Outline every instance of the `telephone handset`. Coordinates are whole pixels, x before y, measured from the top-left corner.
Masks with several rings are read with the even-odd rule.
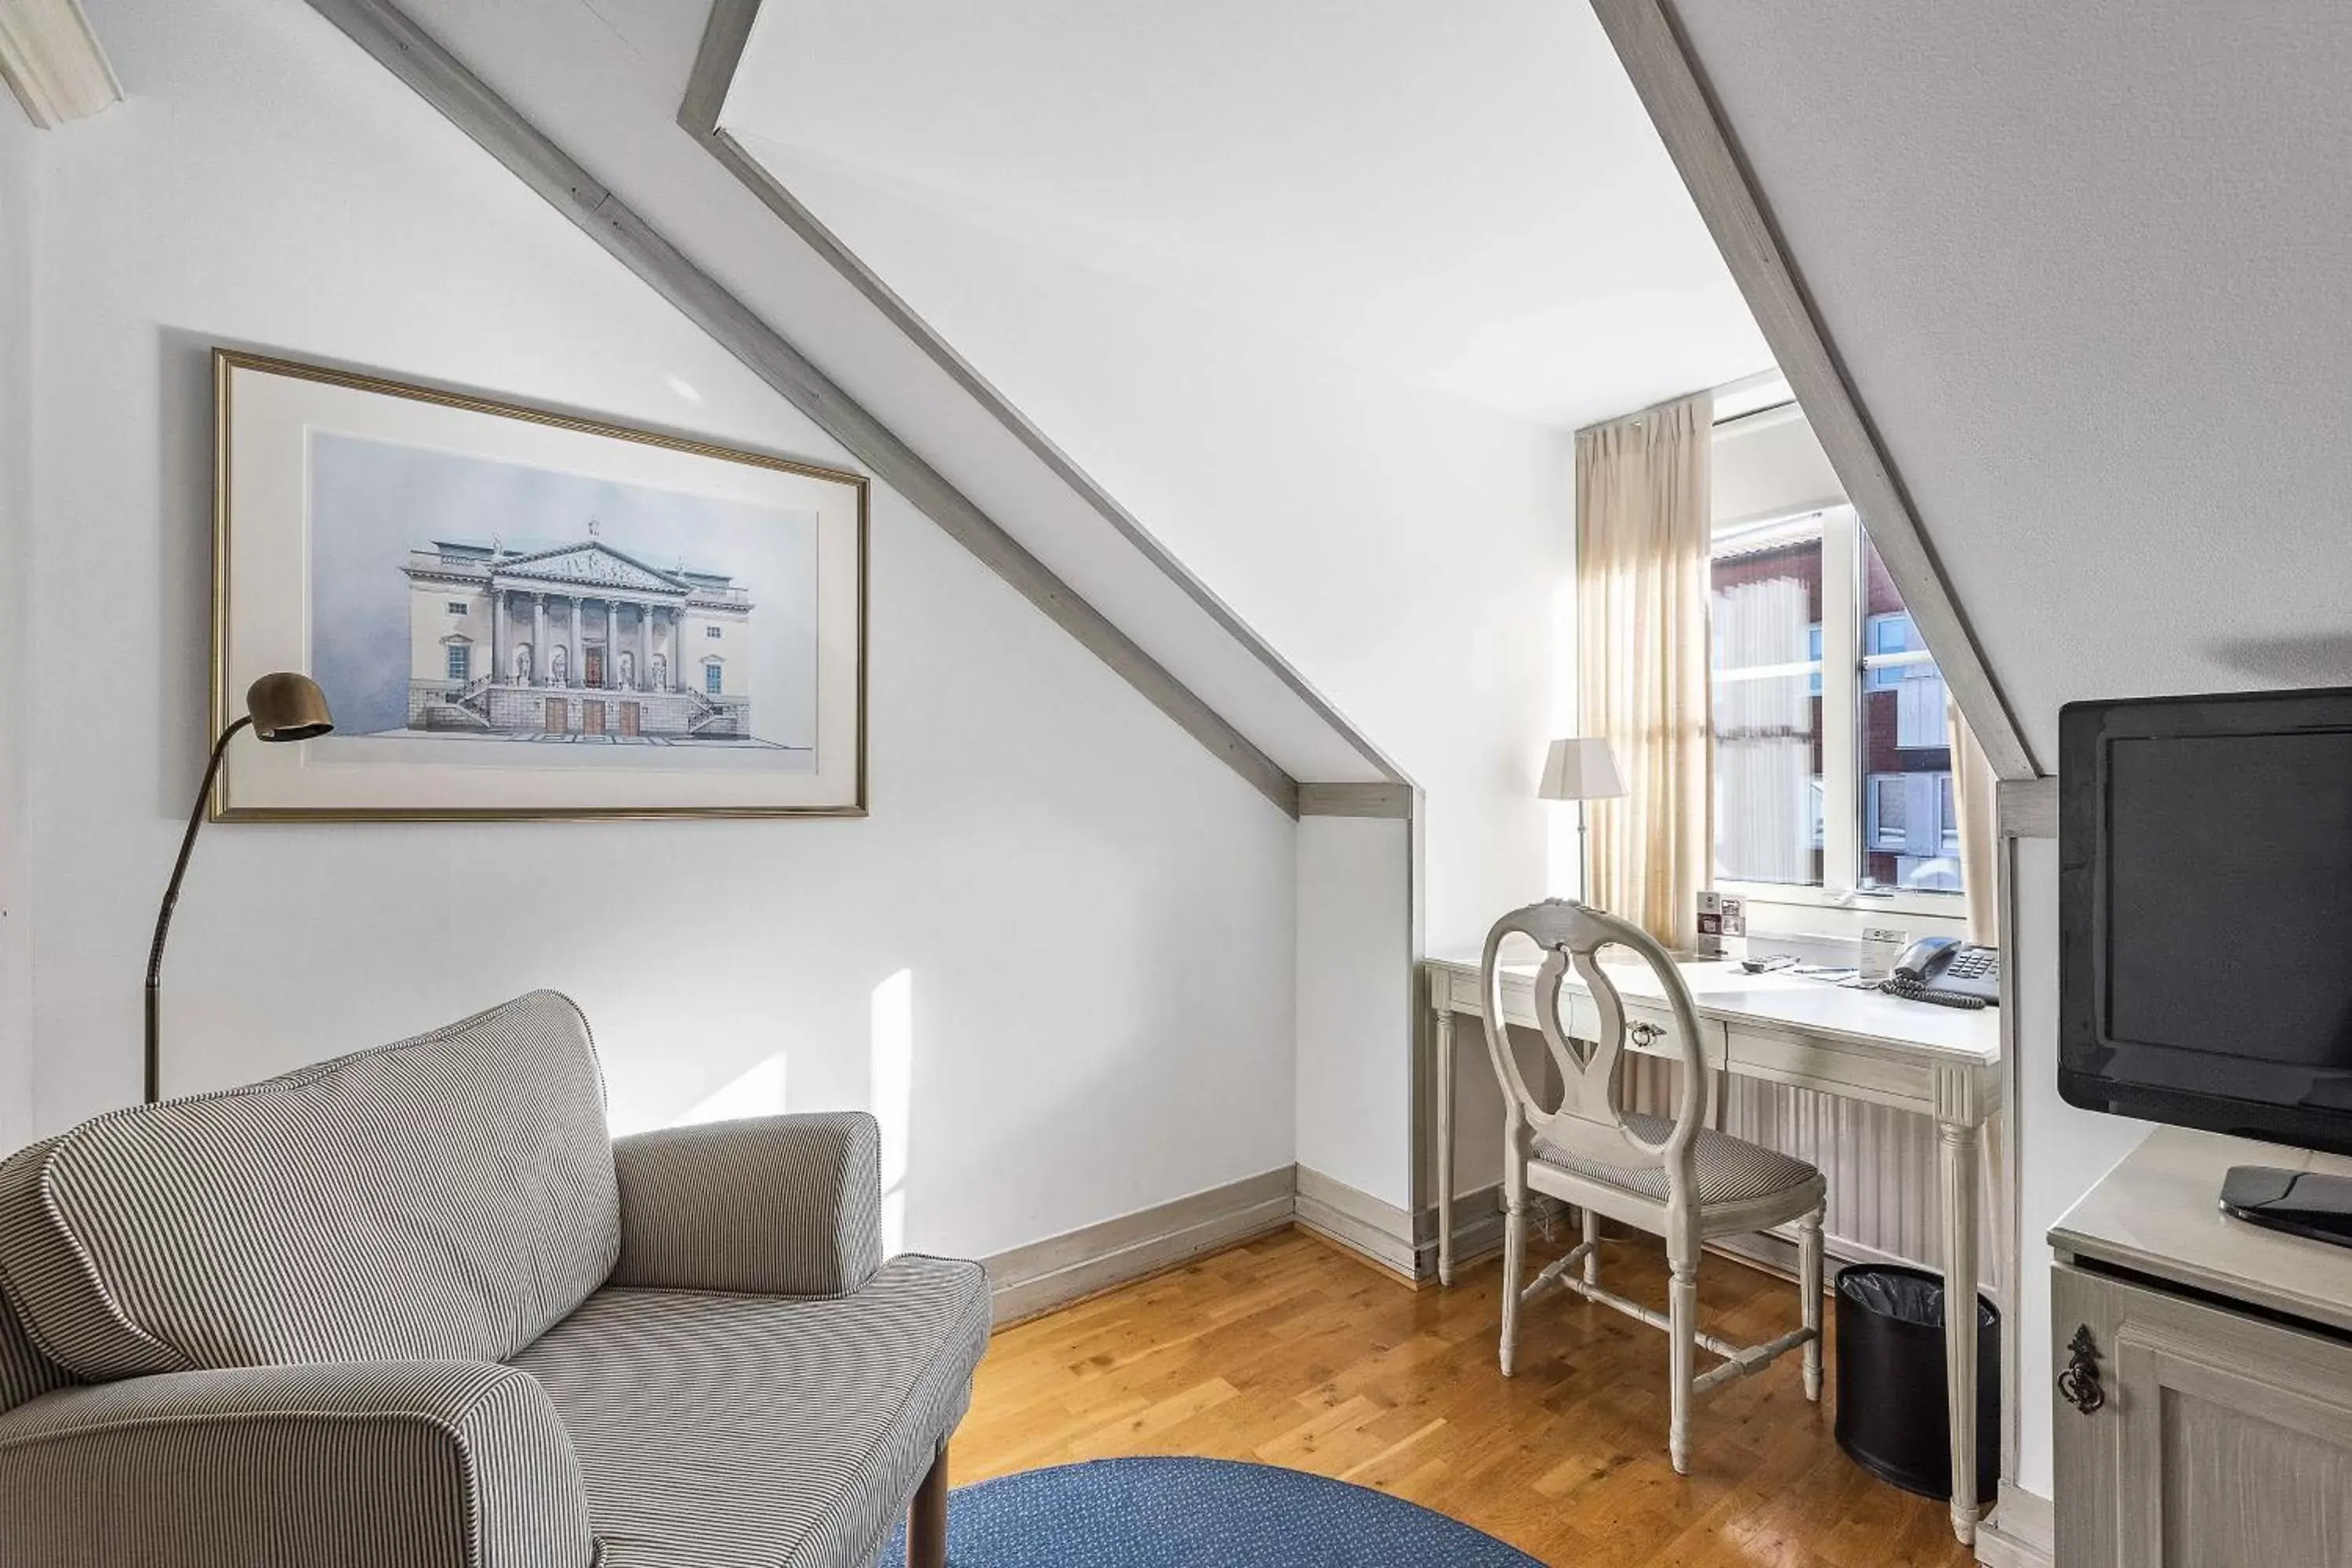
[[[1998,1005],[2000,977],[1999,952],[1996,948],[1966,943],[1950,937],[1926,937],[1911,944],[1895,962],[1893,977],[1881,987],[1892,995],[1965,1008]]]

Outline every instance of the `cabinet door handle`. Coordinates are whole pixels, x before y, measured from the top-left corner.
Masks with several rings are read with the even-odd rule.
[[[2106,1402],[2098,1365],[2099,1356],[2096,1343],[2087,1324],[2079,1325],[2069,1344],[2069,1361],[2056,1379],[2059,1394],[2085,1416],[2100,1409]]]

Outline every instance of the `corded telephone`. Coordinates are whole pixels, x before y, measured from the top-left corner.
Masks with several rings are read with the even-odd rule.
[[[1882,984],[1886,993],[1906,998],[1966,1008],[1998,1005],[2000,976],[1999,952],[1996,948],[1966,943],[1950,937],[1926,937],[1911,944],[1895,962],[1893,977]]]

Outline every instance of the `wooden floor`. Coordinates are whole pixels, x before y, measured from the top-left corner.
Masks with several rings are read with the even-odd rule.
[[[955,1485],[1040,1466],[1115,1455],[1181,1454],[1260,1460],[1333,1476],[1409,1498],[1493,1533],[1548,1563],[1599,1568],[1772,1564],[1777,1568],[1881,1568],[1971,1562],[1950,1534],[1946,1506],[1886,1487],[1846,1460],[1831,1437],[1832,1388],[1818,1407],[1804,1400],[1796,1356],[1702,1397],[1696,1409],[1692,1475],[1677,1478],[1665,1458],[1665,1336],[1608,1310],[1554,1295],[1527,1313],[1516,1378],[1504,1380],[1496,1368],[1499,1267],[1492,1260],[1467,1270],[1455,1289],[1413,1290],[1305,1232],[1287,1230],[999,1332],[978,1373],[974,1402],[950,1455]],[[1702,1322],[1745,1342],[1766,1339],[1797,1322],[1792,1286],[1711,1256],[1701,1268]],[[1663,1308],[1665,1272],[1651,1241],[1605,1243],[1603,1279],[1615,1289]]]

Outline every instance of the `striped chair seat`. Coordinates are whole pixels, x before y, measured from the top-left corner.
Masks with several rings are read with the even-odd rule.
[[[1696,1200],[1702,1207],[1748,1202],[1799,1191],[1822,1180],[1816,1166],[1732,1135],[1702,1127],[1696,1133],[1693,1147]],[[1619,1166],[1583,1157],[1539,1137],[1534,1147],[1535,1160],[1576,1175],[1618,1188],[1663,1205],[1669,1197],[1669,1177],[1664,1166]],[[1672,1132],[1671,1121],[1654,1115],[1628,1112],[1625,1124],[1644,1142],[1661,1144]]]

